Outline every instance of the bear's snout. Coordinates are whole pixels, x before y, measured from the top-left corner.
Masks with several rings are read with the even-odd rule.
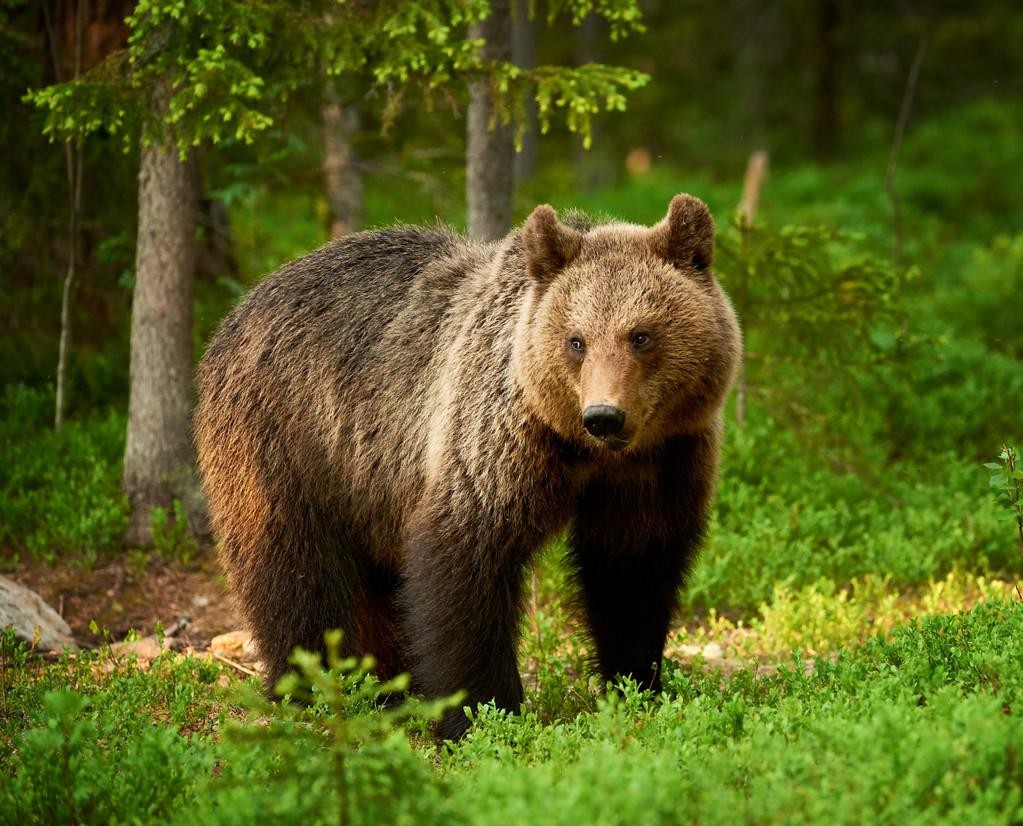
[[[613,405],[605,404],[599,404],[586,407],[582,414],[582,423],[587,432],[598,438],[605,438],[618,435],[623,431],[625,423],[625,413]]]

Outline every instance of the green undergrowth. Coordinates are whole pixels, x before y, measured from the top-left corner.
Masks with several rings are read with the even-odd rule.
[[[947,455],[916,462],[905,461],[859,472],[837,469],[825,461],[815,461],[794,433],[768,423],[752,422],[743,430],[732,428],[728,435],[713,526],[682,599],[686,608],[701,613],[714,608],[744,615],[771,596],[777,585],[804,586],[825,577],[839,584],[873,574],[901,587],[920,585],[956,569],[989,576],[1014,575],[1021,570],[1019,548],[1002,507],[988,490],[987,473],[979,463]]]
[[[917,617],[961,613],[984,601],[1006,601],[1019,597],[1018,583],[953,570],[943,577],[933,579],[924,585],[900,589],[893,585],[891,578],[868,575],[841,585],[827,578],[802,586],[778,584],[752,617],[735,619],[712,608],[700,623],[681,626],[669,640],[668,650],[714,652],[726,662],[769,664],[787,661],[793,651],[809,656],[829,655],[840,649],[855,646],[874,636],[890,634],[893,630]]]
[[[6,386],[0,398],[0,553],[9,564],[22,552],[33,558],[52,560],[71,552],[84,564],[91,565],[102,552],[119,547],[129,509],[120,488],[124,435],[124,417],[112,411],[97,411],[87,417],[68,422],[59,434],[52,429],[53,392],[35,390],[22,385]]]
[[[307,705],[268,706],[248,684],[232,683],[214,662],[167,653],[144,668],[101,651],[39,667],[6,642],[0,728],[0,823],[102,822],[241,823],[270,818],[276,823],[557,823],[912,822],[1012,823],[1023,817],[1020,708],[1023,701],[1023,603],[993,599],[962,615],[924,617],[807,667],[799,658],[768,677],[744,668],[726,679],[717,669],[668,661],[663,696],[654,697],[627,683],[606,695],[566,668],[547,674],[583,696],[582,708],[554,712],[531,689],[524,714],[509,715],[483,707],[465,741],[436,750],[427,733],[441,707],[396,701],[380,706],[381,687],[356,662],[331,659],[329,670],[307,655],[295,659],[299,673],[286,687],[295,694],[307,693]]]

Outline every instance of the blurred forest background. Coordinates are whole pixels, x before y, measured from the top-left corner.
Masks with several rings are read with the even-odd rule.
[[[1020,822],[1023,679],[1023,471],[1016,459],[1023,435],[1023,9],[1018,0],[855,2],[851,0],[295,0],[0,0],[0,568],[57,607],[86,651],[42,664],[32,643],[0,631],[0,823],[341,823]],[[714,520],[668,639],[660,698],[627,684],[607,693],[588,667],[588,642],[572,619],[562,539],[554,541],[535,568],[519,652],[527,698],[519,716],[482,708],[467,739],[437,750],[428,732],[434,706],[379,707],[380,688],[360,665],[299,656],[288,688],[311,705],[269,704],[254,692],[259,667],[246,653],[205,528],[189,436],[193,366],[220,319],[253,284],[284,262],[358,228],[441,219],[482,238],[502,236],[538,202],[650,225],[679,191],[708,201],[719,227],[715,271],[735,302],[746,333],[747,366],[727,408],[727,434]]]
[[[748,367],[729,410],[730,428],[716,528],[684,602],[693,611],[720,605],[742,616],[783,587],[846,587],[858,577],[875,576],[907,588],[958,570],[993,576],[1020,570],[1020,544],[980,465],[1023,435],[1023,196],[1023,10],[1011,0],[866,4],[837,0],[487,2],[335,3],[4,0],[0,21],[2,220],[0,543],[6,564],[74,559],[88,567],[104,554],[157,543],[169,552],[203,526],[187,471],[190,369],[218,322],[244,291],[278,265],[348,231],[392,223],[444,220],[483,238],[503,235],[539,201],[648,224],[660,218],[671,195],[688,190],[710,203],[719,227],[718,273],[738,307],[748,337]]]

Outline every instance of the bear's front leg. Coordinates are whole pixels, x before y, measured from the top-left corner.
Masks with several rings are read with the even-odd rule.
[[[620,676],[632,677],[642,687],[660,691],[660,672],[664,645],[679,589],[698,549],[706,523],[716,472],[716,433],[675,439],[663,448],[663,452],[646,463],[591,480],[580,499],[570,543],[571,557],[576,569],[601,675],[608,681]]]
[[[512,549],[513,543],[509,537],[484,536],[451,518],[444,523],[418,528],[406,546],[402,601],[405,640],[412,665],[413,688],[429,697],[445,697],[464,690],[467,694],[464,705],[476,706],[494,699],[498,707],[517,712],[524,696],[516,658],[524,562]],[[437,733],[441,739],[459,739],[466,731],[470,723],[461,707],[447,711]]]

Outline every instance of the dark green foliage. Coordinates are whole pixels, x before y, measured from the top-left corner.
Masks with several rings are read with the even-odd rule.
[[[31,730],[19,741],[17,775],[12,783],[9,779],[0,795],[5,816],[12,822],[37,824],[149,821],[166,816],[194,776],[211,770],[209,757],[170,727],[155,727],[150,721],[127,737],[117,735],[122,720],[109,712],[90,717],[84,716],[90,702],[83,696],[67,691],[51,691],[44,694],[42,715],[45,725]],[[144,772],[152,780],[143,783],[134,771]]]
[[[956,568],[984,574],[1019,571],[1023,565],[975,463],[948,454],[932,456],[929,462],[899,464],[853,473],[841,454],[812,444],[808,451],[793,432],[758,415],[741,431],[734,428],[728,434],[715,525],[682,599],[687,606],[702,611],[712,608],[746,613],[771,596],[774,583],[785,582],[803,586],[824,577],[840,583],[872,572],[903,586],[922,583]]]
[[[805,674],[799,664],[772,677],[755,679],[746,671],[725,682],[714,674],[672,668],[665,674],[666,697],[659,702],[629,686],[599,702],[598,709],[555,727],[539,725],[534,717],[508,718],[493,714],[444,760],[458,797],[477,823],[497,823],[502,816],[528,820],[542,811],[545,822],[785,822],[931,821],[945,817],[1005,823],[1019,816],[1021,802],[1017,742],[1023,731],[1014,712],[1023,684],[1018,639],[1023,630],[1023,607],[993,603],[961,618],[936,617],[905,629],[890,643],[879,641],[843,655],[834,663],[818,662],[812,675]]]
[[[189,803],[197,780],[212,771],[213,760],[208,737],[219,722],[210,689],[220,670],[209,663],[166,655],[153,662],[145,672],[131,662],[119,663],[109,653],[87,654],[78,659],[67,657],[41,671],[38,666],[18,657],[10,634],[3,633],[3,644],[9,660],[2,676],[7,689],[0,726],[0,822],[41,824],[151,822],[165,819],[176,806]]]
[[[491,13],[487,0],[423,0],[353,5],[324,2],[299,4],[218,0],[186,4],[168,0],[141,0],[126,21],[130,30],[127,50],[112,55],[80,79],[30,91],[25,98],[45,113],[43,132],[52,139],[79,141],[98,132],[125,135],[126,143],[138,129],[147,142],[169,133],[182,150],[205,143],[250,143],[274,125],[289,98],[306,90],[321,91],[323,78],[342,78],[348,85],[379,90],[395,104],[401,88],[416,84],[428,95],[457,92],[468,80],[490,79],[498,116],[505,122],[524,120],[524,91],[536,97],[541,128],[547,131],[553,110],[562,110],[568,128],[590,140],[592,114],[625,109],[624,92],[641,87],[648,78],[642,72],[592,63],[578,68],[547,66],[525,69],[508,62],[483,60],[479,54],[480,41],[468,38],[467,27]],[[598,3],[562,0],[551,5],[549,15],[569,14],[577,24],[591,10],[608,20],[615,39],[642,28],[636,0],[610,0]],[[152,92],[161,85],[169,90],[166,114],[152,110]]]
[[[1021,555],[1023,555],[1023,465],[1015,448],[1005,445],[999,455],[999,462],[986,463],[985,467],[992,471],[989,485],[997,491],[999,501],[1011,516],[1017,530]]]
[[[180,500],[175,499],[171,509],[160,507],[153,508],[151,514],[154,549],[169,559],[176,559],[186,565],[191,562],[198,550],[198,542],[189,534],[186,513]]]

